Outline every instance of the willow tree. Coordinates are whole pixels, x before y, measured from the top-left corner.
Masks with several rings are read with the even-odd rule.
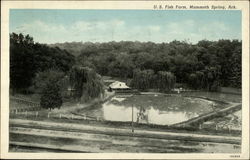
[[[133,79],[131,83],[132,87],[136,88],[140,90],[152,89],[153,88],[158,89],[163,92],[168,91],[169,91],[174,87],[176,80],[176,79],[173,73],[164,71],[160,71],[155,74],[154,71],[149,69],[150,70],[134,70]]]
[[[73,66],[70,72],[70,79],[69,77],[71,88],[74,92],[73,94],[75,99],[79,100],[80,101],[87,101],[94,98],[97,98],[104,94],[104,86],[100,75],[97,74],[93,69],[86,67],[77,66]]]
[[[140,90],[144,90],[149,89],[154,87],[154,80],[155,78],[154,71],[149,69],[150,70],[141,70],[138,69],[134,70],[132,83],[131,85],[135,88],[136,88]]]
[[[203,87],[204,73],[200,71],[196,71],[196,72],[189,74],[188,79],[188,85],[192,88],[197,89],[201,89]]]
[[[165,91],[163,92],[168,91],[166,92],[171,91],[172,87],[173,89],[176,81],[175,75],[170,72],[163,71],[159,71],[157,74],[158,88],[161,91]]]
[[[203,71],[204,75],[202,79],[202,82],[203,88],[207,90],[208,91],[217,91],[220,87],[220,79],[221,71],[220,73],[221,67],[219,66],[212,67],[208,66],[210,67],[205,67],[205,69]]]

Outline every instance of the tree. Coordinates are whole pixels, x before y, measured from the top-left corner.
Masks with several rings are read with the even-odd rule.
[[[172,91],[170,90],[174,88],[176,79],[174,75],[170,72],[163,71],[159,71],[157,74],[157,80],[158,88],[160,91],[167,92]]]
[[[65,73],[68,72],[74,63],[74,56],[70,55],[70,53],[65,50],[62,50],[57,47],[53,48],[43,44],[34,43],[33,38],[28,35],[25,36],[21,34],[12,33],[10,36],[10,87],[13,91],[12,93],[23,91],[28,91],[28,88],[31,86],[34,79],[38,72],[42,72],[51,69],[55,69],[61,71]]]
[[[152,70],[143,70],[135,69],[133,75],[133,79],[131,83],[132,87],[136,88],[143,91],[147,89],[153,88],[155,84],[154,83],[154,71]]]
[[[87,101],[93,99],[93,98],[97,98],[104,94],[104,85],[102,81],[101,76],[94,71],[95,70],[90,69],[86,71],[88,72],[87,73],[86,75],[87,81],[83,86],[83,95],[85,95],[81,97],[83,101]]]
[[[222,86],[241,87],[241,54],[242,42],[237,40],[220,40],[216,41],[200,40],[197,44],[193,44],[183,41],[173,41],[169,43],[138,42],[126,41],[117,42],[97,43],[86,42],[86,43],[79,42],[65,43],[50,45],[42,45],[38,43],[34,43],[31,37],[22,35],[12,34],[11,39],[11,88],[27,88],[30,84],[30,79],[33,79],[37,72],[41,72],[53,68],[67,73],[75,63],[74,58],[69,52],[76,55],[76,65],[88,68],[92,68],[97,74],[128,79],[142,77],[141,81],[137,80],[136,86],[142,89],[152,88],[155,84],[154,88],[158,88],[156,83],[152,83],[145,77],[151,77],[151,73],[143,70],[152,70],[154,79],[159,71],[171,72],[176,78],[176,82],[187,84],[192,88],[197,89],[204,89],[213,90]],[[141,70],[136,75],[132,72],[135,70]],[[25,73],[28,69],[29,73]],[[78,93],[84,93],[82,91]]]
[[[131,56],[126,53],[122,53],[118,55],[117,55],[115,60],[114,61],[110,63],[109,67],[112,72],[110,72],[112,76],[120,77],[125,78],[132,77],[133,72],[132,72],[134,68],[134,64],[133,64]]]
[[[204,86],[202,86],[203,84],[203,80],[202,82],[204,75],[204,73],[200,71],[196,71],[195,73],[191,73],[188,78],[188,84],[191,88],[196,89],[200,89]]]
[[[174,88],[175,83],[176,79],[174,75],[170,72],[162,71],[157,72],[157,74],[152,70],[137,70],[139,69],[135,70],[134,71],[133,79],[131,83],[132,87],[136,88],[140,90],[145,90],[155,88],[159,89],[160,91],[167,92]]]
[[[230,70],[230,74],[229,79],[232,87],[234,87],[241,88],[242,82],[242,69],[241,54],[242,52],[240,47],[237,47],[234,51],[234,52],[231,58],[231,61],[230,66],[231,64]]]
[[[101,79],[101,76],[96,73],[93,69],[86,67],[77,66],[73,66],[70,72],[70,83],[71,87],[74,91],[74,97],[79,101],[87,101],[94,98],[97,98],[104,94],[104,87],[103,83]]]
[[[62,86],[62,81],[65,76],[65,74],[61,71],[56,70],[52,69],[50,69],[42,72],[40,72],[36,73],[36,75],[33,81],[34,90],[38,93],[41,93],[44,88],[46,87],[47,83],[58,83],[58,84],[60,87],[61,88],[65,86]]]
[[[60,108],[62,104],[62,97],[60,92],[60,88],[59,84],[54,81],[49,81],[46,85],[42,92],[41,99],[40,98],[40,103],[41,107],[48,109]]]
[[[219,89],[220,85],[220,74],[221,76],[220,68],[222,67],[218,66],[216,66],[210,67],[212,66],[208,66],[202,71],[203,73],[202,86],[203,86],[202,88],[206,89],[208,91],[217,91]]]
[[[22,34],[18,34],[12,33],[10,36],[10,86],[13,90],[13,94],[17,91],[23,90],[30,86],[32,83],[32,79],[35,75],[36,70],[35,67],[35,61],[32,48],[34,44],[33,39],[27,35],[25,38]]]

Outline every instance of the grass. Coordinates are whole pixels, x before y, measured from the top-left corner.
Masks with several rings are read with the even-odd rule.
[[[241,131],[233,130],[229,133],[227,129],[221,130],[217,130],[209,128],[199,129],[196,126],[192,127],[189,126],[184,128],[162,125],[148,124],[134,123],[134,126],[135,130],[138,129],[142,129],[156,131],[166,131],[170,132],[189,133],[193,133],[209,135],[218,135],[233,136],[237,136],[241,135]],[[119,128],[131,128],[131,122],[107,121],[86,120],[80,119],[58,118],[60,117],[56,118],[50,117],[52,118],[48,118],[45,116],[37,116],[39,117],[31,116],[17,115],[13,115],[9,118],[24,119],[25,119],[37,121],[56,122],[61,123],[83,124],[88,124],[94,126],[114,127],[114,128],[118,127]]]

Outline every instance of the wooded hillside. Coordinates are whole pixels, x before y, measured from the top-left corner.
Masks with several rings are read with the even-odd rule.
[[[210,90],[217,90],[219,86],[228,86],[241,88],[241,64],[242,42],[237,40],[223,40],[213,41],[203,40],[195,44],[185,42],[175,41],[168,43],[138,42],[124,41],[119,42],[93,43],[89,42],[85,43],[78,42],[54,44],[49,46],[56,46],[69,52],[77,57],[76,63],[85,66],[95,69],[99,74],[124,78],[133,78],[134,69],[146,70],[150,70],[157,74],[160,71],[172,72],[176,77],[176,82],[181,83],[185,83],[195,89],[203,88]]]

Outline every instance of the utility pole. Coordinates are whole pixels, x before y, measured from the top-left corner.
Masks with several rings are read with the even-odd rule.
[[[133,110],[133,103],[132,106],[132,125],[131,123],[132,127],[132,133],[134,133],[133,118],[133,113],[134,115]]]

